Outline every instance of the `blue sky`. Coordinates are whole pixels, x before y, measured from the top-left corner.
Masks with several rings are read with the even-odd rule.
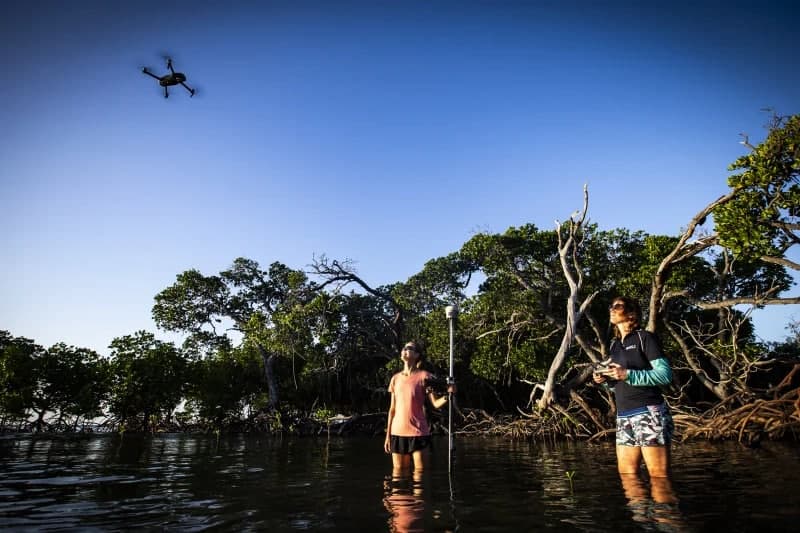
[[[478,231],[499,231],[530,222],[546,230],[581,206],[583,183],[590,185],[590,218],[604,229],[620,227],[674,235],[705,205],[726,192],[727,166],[744,152],[739,132],[762,141],[768,106],[784,114],[800,113],[800,71],[797,67],[795,30],[800,18],[792,2],[454,2],[436,1],[92,2],[7,2],[0,7],[0,39],[5,81],[0,86],[0,250],[0,327],[48,346],[60,341],[105,352],[111,339],[142,329],[157,332],[150,315],[154,296],[188,268],[216,274],[239,256],[303,268],[318,254],[355,260],[360,275],[373,286],[407,279],[429,259],[453,252]],[[140,73],[142,65],[163,73],[165,52],[199,92],[193,99],[180,87],[165,100],[156,81]],[[767,340],[782,340],[788,320],[800,317],[800,309],[785,307],[756,313],[757,333]]]

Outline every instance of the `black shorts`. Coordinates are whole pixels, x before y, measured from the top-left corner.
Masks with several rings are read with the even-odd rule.
[[[416,451],[422,450],[430,446],[431,442],[431,438],[430,435],[423,436],[409,437],[391,435],[390,440],[390,445],[392,453],[401,454],[410,454]]]

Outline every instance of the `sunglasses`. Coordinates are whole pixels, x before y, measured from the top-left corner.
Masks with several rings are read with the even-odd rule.
[[[625,304],[623,303],[619,303],[619,302],[609,306],[609,311],[616,310],[625,310]]]
[[[404,346],[403,349],[403,351],[408,351],[415,352],[417,351],[415,347],[411,346]]]

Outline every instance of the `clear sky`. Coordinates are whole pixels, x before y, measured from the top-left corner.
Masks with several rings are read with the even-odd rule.
[[[619,227],[676,235],[701,208],[726,192],[727,166],[745,152],[739,132],[761,142],[770,107],[783,114],[800,113],[800,71],[797,56],[798,9],[793,2],[434,1],[136,1],[18,1],[3,2],[0,10],[0,56],[3,66],[0,88],[0,328],[47,346],[60,341],[105,352],[111,339],[143,329],[158,333],[150,315],[154,296],[188,268],[215,275],[239,256],[303,269],[317,255],[356,260],[359,274],[373,286],[408,279],[428,260],[454,251],[478,231],[498,232],[530,222],[545,230],[581,206],[583,183],[590,185],[589,217],[603,229]],[[166,52],[199,93],[192,99],[180,86],[165,100],[156,80],[141,74],[142,65],[164,74]],[[800,317],[800,308],[785,307],[756,314],[757,333],[766,340],[782,340],[788,319]]]

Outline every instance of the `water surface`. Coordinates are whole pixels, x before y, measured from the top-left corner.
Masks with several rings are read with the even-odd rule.
[[[458,439],[451,476],[447,471],[446,438],[435,438],[431,463],[423,476],[392,476],[390,458],[382,452],[383,437],[311,438],[281,438],[258,436],[205,437],[192,435],[52,437],[7,435],[0,438],[0,526],[29,531],[54,530],[109,531],[135,528],[189,531],[533,531],[555,529],[562,531],[700,531],[711,529],[764,532],[793,530],[800,518],[800,453],[795,443],[764,443],[760,449],[748,449],[733,443],[694,443],[675,446],[671,499],[664,500],[663,491],[652,493],[649,482],[624,482],[616,474],[613,444],[564,443],[547,445],[478,438]]]

